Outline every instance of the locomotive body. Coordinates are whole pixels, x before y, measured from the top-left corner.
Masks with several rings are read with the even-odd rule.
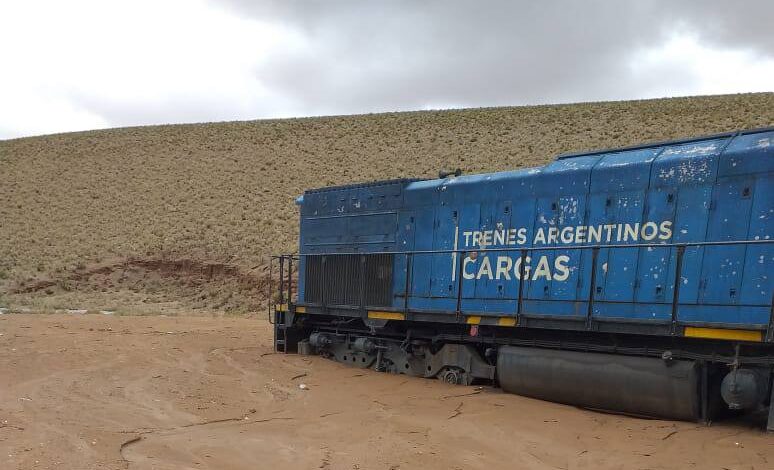
[[[508,391],[574,404],[648,415],[707,420],[719,412],[720,395],[731,408],[758,409],[770,401],[774,360],[774,128],[602,151],[563,155],[542,168],[429,180],[400,180],[309,190],[300,199],[300,255],[282,257],[282,298],[276,310],[278,349],[321,353],[346,363],[460,383],[494,379]],[[295,299],[290,274],[294,260],[299,268]],[[615,400],[622,390],[639,398]]]

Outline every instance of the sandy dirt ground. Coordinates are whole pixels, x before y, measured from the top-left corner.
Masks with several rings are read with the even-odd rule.
[[[349,368],[321,358],[272,354],[270,328],[264,319],[196,317],[132,317],[101,315],[0,315],[0,469],[303,469],[661,469],[774,469],[774,438],[742,423],[729,423],[707,427],[695,424],[641,419],[603,414],[501,393],[497,389],[445,385],[439,381],[410,378]]]

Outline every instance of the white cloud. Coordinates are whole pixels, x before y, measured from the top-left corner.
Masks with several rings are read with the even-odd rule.
[[[640,51],[632,57],[630,65],[633,77],[651,77],[639,92],[645,96],[706,95],[745,92],[768,92],[774,90],[774,57],[761,55],[753,50],[742,48],[733,48],[709,47],[701,44],[695,34],[681,33],[673,36],[664,43]]]
[[[774,3],[756,3],[757,21],[751,21],[747,12],[721,1],[675,2],[660,0],[627,3],[590,0],[582,4],[549,0],[542,2],[492,1],[485,9],[472,2],[439,0],[390,2],[300,2],[289,0],[68,0],[7,0],[0,3],[0,138],[119,126],[474,106],[512,105],[774,90],[774,49],[766,13],[774,10]]]
[[[254,71],[279,43],[288,50],[298,46],[300,38],[280,26],[238,17],[215,8],[200,0],[110,2],[94,0],[32,1],[0,3],[0,44],[4,44],[2,55],[3,71],[0,75],[0,138],[13,136],[125,125],[197,120],[251,118],[257,105],[270,114],[282,113],[283,98],[263,88]],[[177,113],[163,106],[170,102],[186,113]]]

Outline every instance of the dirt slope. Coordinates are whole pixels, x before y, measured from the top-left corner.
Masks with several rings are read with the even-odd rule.
[[[561,152],[616,146],[739,129],[774,125],[774,93],[625,102],[384,114],[374,115],[129,128],[0,141],[0,303],[48,308],[126,308],[132,311],[158,311],[163,307],[204,307],[221,310],[251,310],[260,304],[260,294],[239,290],[225,295],[218,282],[184,270],[178,275],[148,267],[131,271],[119,270],[94,279],[88,276],[72,279],[79,271],[91,272],[107,265],[118,266],[129,258],[165,264],[219,264],[237,267],[239,276],[262,276],[267,253],[294,250],[298,230],[293,199],[309,187],[400,177],[433,177],[441,169],[460,167],[466,172],[495,171],[543,164]],[[43,281],[48,287],[31,293],[28,287]]]
[[[268,324],[261,319],[188,317],[128,317],[104,315],[6,315],[0,315],[0,468],[9,470],[78,469],[182,470],[291,469],[533,469],[537,470],[612,469],[768,469],[774,461],[774,439],[743,422],[727,422],[709,428],[695,424],[608,415],[502,393],[496,389],[453,386],[441,382],[354,369],[317,357],[272,354]]]

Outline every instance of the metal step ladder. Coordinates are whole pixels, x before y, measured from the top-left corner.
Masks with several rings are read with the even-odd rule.
[[[285,312],[275,307],[274,310],[274,348],[275,352],[287,353],[287,339],[285,319]]]
[[[298,260],[297,256],[291,255],[270,256],[269,271],[268,293],[269,305],[269,321],[274,327],[274,348],[275,352],[288,353],[287,314],[292,305],[293,293],[293,262]],[[278,262],[278,298],[275,302],[273,280],[273,264],[276,259]]]

